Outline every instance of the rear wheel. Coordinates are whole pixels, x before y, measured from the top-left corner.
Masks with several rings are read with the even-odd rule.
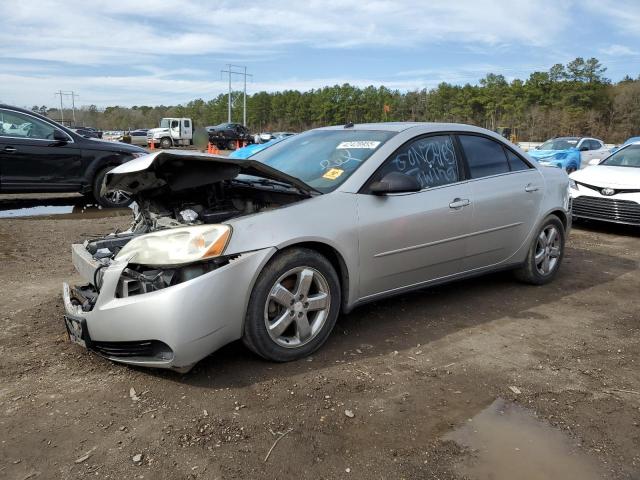
[[[230,150],[235,150],[237,146],[236,141],[230,140],[227,143],[227,149]]]
[[[525,262],[515,273],[517,278],[524,282],[536,285],[546,284],[554,279],[561,264],[564,255],[565,237],[565,230],[561,221],[554,215],[550,215],[545,219],[536,236],[533,240]]]
[[[578,169],[573,165],[571,165],[566,168],[567,175],[568,174],[570,174],[576,171]]]
[[[336,271],[327,259],[313,250],[301,248],[287,251],[279,255],[269,262],[260,275],[255,285],[249,302],[245,324],[243,341],[247,347],[265,359],[280,362],[295,360],[308,355],[316,350],[327,340],[337,320],[341,303],[341,292]]]
[[[95,200],[100,206],[108,208],[120,208],[128,206],[133,201],[125,192],[118,190],[112,191],[107,193],[102,191],[102,187],[106,173],[115,167],[107,167],[98,172],[94,179],[93,188],[93,196]]]

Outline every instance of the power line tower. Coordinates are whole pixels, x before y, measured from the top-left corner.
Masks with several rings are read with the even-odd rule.
[[[60,115],[61,123],[64,124],[63,104],[63,93],[60,89],[59,91],[54,93],[54,96],[59,96],[60,98]]]
[[[64,91],[60,90],[57,92],[55,92],[54,96],[60,96],[60,111],[61,123],[65,122],[64,121],[63,108],[63,96],[70,96],[72,103],[72,117],[74,126],[76,125],[75,108],[75,98],[80,96],[73,91]]]
[[[227,64],[227,70],[221,70],[221,74],[227,74],[228,78],[228,123],[231,123],[232,117],[232,76],[235,75],[242,76],[244,81],[243,98],[243,125],[246,126],[246,99],[247,77],[251,77],[253,80],[253,75],[247,73],[247,67],[231,64]]]

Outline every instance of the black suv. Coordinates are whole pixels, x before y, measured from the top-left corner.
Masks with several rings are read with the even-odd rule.
[[[27,110],[0,104],[0,193],[60,192],[78,192],[92,196],[101,205],[107,207],[120,207],[128,205],[132,201],[121,192],[111,192],[107,194],[101,192],[104,176],[112,168],[148,152],[142,148],[122,143],[103,141],[85,137],[43,116]]]
[[[239,142],[253,143],[253,137],[247,128],[241,124],[235,123],[224,123],[216,126],[211,126],[205,127],[208,133],[209,143],[215,145],[220,149],[226,149],[233,150],[236,148],[238,140]]]

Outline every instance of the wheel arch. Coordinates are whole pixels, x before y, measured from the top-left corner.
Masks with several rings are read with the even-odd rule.
[[[114,152],[104,152],[104,155],[97,155],[86,170],[84,193],[93,191],[93,185],[97,175],[104,169],[109,167],[114,168],[132,159],[133,157],[130,158],[125,154]]]
[[[566,232],[567,230],[569,225],[568,221],[568,217],[567,213],[560,209],[556,209],[547,213],[544,217],[545,218],[550,215],[554,215],[559,218],[559,219],[563,225],[563,226]]]
[[[304,248],[312,250],[324,256],[332,265],[336,271],[340,282],[341,298],[341,312],[348,313],[349,309],[349,295],[351,280],[348,267],[342,254],[334,247],[327,243],[315,240],[307,240],[289,244],[284,247],[278,249],[274,256],[286,251],[297,248]]]

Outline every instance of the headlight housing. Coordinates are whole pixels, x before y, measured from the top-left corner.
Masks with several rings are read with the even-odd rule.
[[[181,265],[217,257],[223,253],[231,236],[231,227],[226,225],[201,225],[197,226],[183,227],[157,231],[137,237],[128,242],[117,255],[115,259],[127,259],[129,263],[141,264],[151,266],[158,266]]]
[[[569,185],[571,189],[578,190],[578,186],[576,182],[572,179],[570,177],[569,181]]]

